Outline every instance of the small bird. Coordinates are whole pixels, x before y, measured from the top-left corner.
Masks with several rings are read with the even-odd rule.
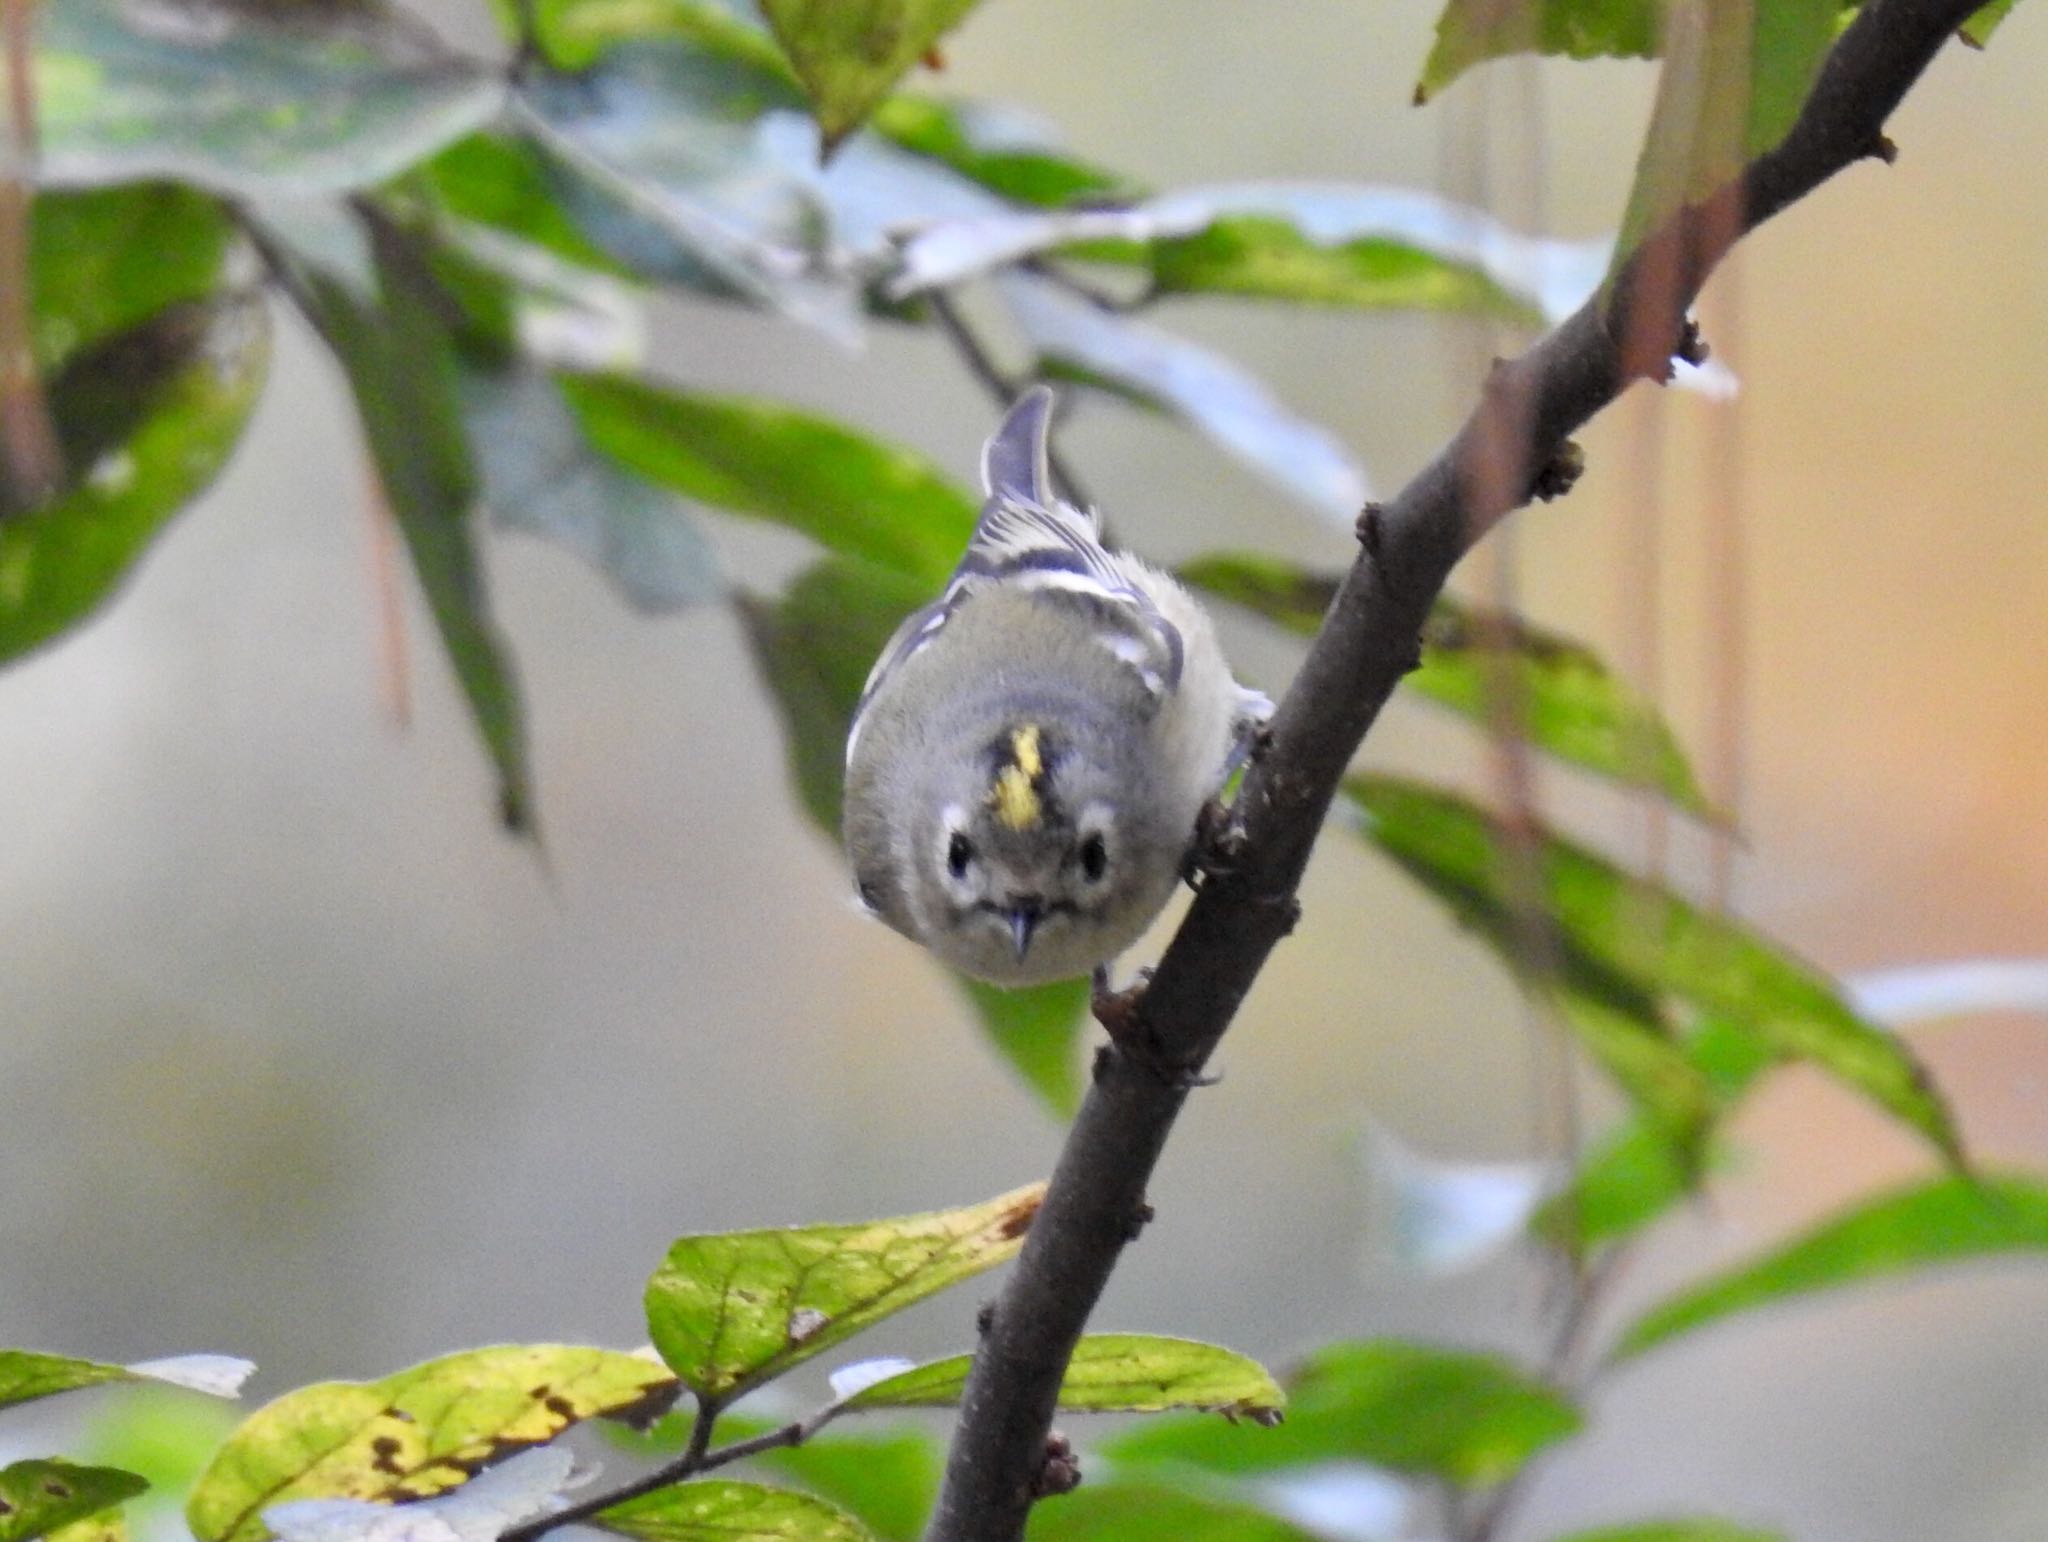
[[[1179,581],[1134,556],[1105,547],[1096,516],[1057,499],[1049,482],[1047,442],[1054,396],[1042,385],[1020,396],[982,452],[986,502],[960,562],[939,598],[910,615],[888,642],[868,678],[849,732],[843,814],[844,841],[862,903],[888,924],[969,975],[1010,987],[1094,973],[1103,987],[1108,963],[1141,934],[1169,899],[1192,854],[1199,818],[1249,752],[1272,703],[1234,680],[1209,618]]]

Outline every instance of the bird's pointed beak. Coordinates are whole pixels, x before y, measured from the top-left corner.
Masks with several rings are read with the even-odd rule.
[[[1017,902],[1008,911],[1011,932],[1018,962],[1025,960],[1033,936],[1044,914],[1042,906],[1035,900]]]

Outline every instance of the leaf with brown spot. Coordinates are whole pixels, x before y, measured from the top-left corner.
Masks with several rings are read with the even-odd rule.
[[[1013,1257],[1043,1198],[1044,1184],[1031,1184],[976,1206],[860,1224],[817,1226],[683,1237],[648,1283],[646,1303],[650,1333],[656,1348],[693,1391],[706,1400],[725,1402],[914,1303]]]
[[[55,1459],[31,1459],[13,1463],[0,1472],[0,1542],[27,1542],[95,1516],[144,1491],[148,1486],[143,1478],[118,1468],[82,1466]]]
[[[333,1497],[390,1501],[425,1497],[456,1487],[481,1468],[518,1450],[545,1443],[584,1418],[600,1417],[635,1422],[667,1410],[681,1390],[673,1376],[650,1359],[579,1345],[494,1346],[447,1356],[369,1383],[329,1382],[301,1388],[260,1409],[225,1442],[195,1487],[187,1507],[187,1520],[198,1542],[252,1542],[267,1535],[260,1511],[292,1500]]]

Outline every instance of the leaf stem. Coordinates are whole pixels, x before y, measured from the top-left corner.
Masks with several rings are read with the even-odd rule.
[[[977,380],[1000,408],[1007,409],[1021,394],[1025,385],[1008,374],[995,361],[984,342],[967,321],[949,291],[935,288],[922,296],[971,375]],[[1048,445],[1048,462],[1059,491],[1068,501],[1085,508],[1094,506],[1092,498],[1055,447]]]
[[[850,1407],[843,1399],[826,1405],[807,1417],[712,1451],[710,1445],[716,1421],[724,1406],[715,1400],[699,1402],[687,1447],[678,1457],[615,1489],[505,1531],[498,1542],[532,1542],[560,1526],[588,1522],[610,1508],[698,1475],[769,1451],[802,1445]]]
[[[38,376],[33,352],[30,249],[36,133],[33,58],[34,0],[0,0],[0,52],[4,52],[6,125],[0,140],[0,518],[13,506],[32,507],[55,493],[64,478],[63,457]]]

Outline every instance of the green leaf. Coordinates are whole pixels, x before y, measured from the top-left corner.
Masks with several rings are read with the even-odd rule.
[[[1987,47],[1992,34],[2014,7],[2018,0],[1991,0],[1968,18],[1960,29],[1960,36],[1969,45],[1979,48]]]
[[[113,188],[71,192],[43,191],[34,200],[31,228],[32,329],[37,368],[48,375],[73,355],[120,332],[130,330],[171,306],[206,301],[216,289],[234,227],[218,201],[191,189],[169,184],[140,183]]]
[[[871,1535],[855,1518],[825,1501],[808,1495],[751,1483],[716,1480],[681,1483],[612,1506],[592,1517],[592,1524],[647,1542],[821,1542],[867,1542]]]
[[[42,10],[36,59],[41,176],[56,184],[109,184],[156,178],[190,182],[240,197],[315,196],[363,187],[388,179],[496,116],[504,88],[493,70],[424,47],[419,31],[373,6],[292,6],[288,18],[222,0],[195,0],[172,9],[140,8],[113,0],[66,0]]]
[[[871,1222],[688,1236],[677,1241],[646,1287],[646,1307],[651,1337],[658,1351],[700,1398],[720,1405],[904,1308],[1005,1261],[1016,1253],[1043,1197],[1043,1184],[1032,1184],[974,1206]]]
[[[1543,324],[1543,313],[1534,302],[1494,281],[1477,263],[1452,260],[1408,241],[1385,237],[1315,240],[1290,219],[1276,215],[1246,214],[1219,218],[1197,233],[1155,242],[1150,254],[1154,291],[1158,294],[1213,294],[1360,309],[1409,309],[1483,315],[1534,328]]]
[[[942,1453],[932,1437],[919,1429],[906,1428],[890,1431],[819,1435],[799,1446],[768,1453],[761,1461],[853,1513],[879,1537],[889,1542],[917,1542],[937,1497],[942,1471]]]
[[[1716,1109],[1711,1085],[1661,1019],[1652,999],[1578,960],[1568,960],[1555,977],[1533,982],[1553,1013],[1630,1098],[1654,1130],[1670,1145],[1675,1163],[1689,1176],[1697,1174],[1705,1140]],[[1514,956],[1513,922],[1491,916],[1481,924],[1510,961]]]
[[[770,35],[736,7],[713,0],[534,0],[532,15],[536,41],[548,62],[563,70],[583,70],[617,45],[654,38],[684,41],[712,53],[741,60],[753,68],[796,82],[786,60]],[[492,0],[509,30],[517,31],[520,0]]]
[[[254,1368],[250,1362],[217,1355],[191,1355],[124,1366],[24,1350],[0,1350],[0,1408],[78,1389],[117,1382],[159,1383],[231,1398],[239,1394],[241,1383]]]
[[[1711,1518],[1689,1518],[1640,1522],[1576,1532],[1557,1542],[1790,1542],[1783,1533],[1761,1530]]]
[[[382,301],[374,306],[357,297],[343,281],[319,270],[307,270],[296,288],[347,375],[386,500],[404,537],[419,582],[478,730],[497,772],[500,819],[510,831],[529,832],[534,816],[521,703],[507,649],[491,614],[475,527],[478,475],[462,420],[453,347],[430,279],[402,236],[380,222],[370,228]]]
[[[78,1465],[53,1458],[17,1461],[0,1471],[0,1542],[26,1542],[80,1522],[145,1491],[144,1479],[117,1468]]]
[[[903,149],[940,163],[1012,202],[1054,209],[1079,202],[1130,201],[1143,196],[1143,190],[1120,174],[1091,164],[1049,144],[1018,143],[1014,136],[993,132],[990,110],[981,103],[904,94],[886,99],[874,112],[870,127]]]
[[[974,524],[978,506],[930,463],[911,451],[879,442],[826,419],[772,402],[686,393],[616,376],[593,375],[564,379],[564,391],[593,445],[639,475],[704,503],[792,527],[830,549],[929,583],[917,602],[931,598],[958,560]]]
[[[1435,41],[1414,94],[1417,105],[1429,100],[1470,67],[1487,60],[1528,52],[1581,59],[1602,57],[1651,58],[1659,53],[1663,0],[1528,0],[1505,5],[1498,0],[1448,0],[1436,25]]]
[[[0,509],[0,660],[12,659],[59,636],[104,604],[173,517],[212,482],[237,444],[264,378],[269,355],[269,318],[259,298],[241,297],[176,305],[73,356],[49,383],[48,400],[73,482],[51,501],[32,509]]]
[[[591,449],[552,380],[536,372],[464,370],[459,392],[471,442],[476,448],[484,500],[496,525],[546,538],[570,550],[604,574],[636,608],[647,614],[662,614],[719,597],[724,587],[715,552],[688,508],[670,492],[633,475]]]
[[[1107,1483],[1086,1482],[1075,1492],[1033,1506],[1026,1533],[1029,1542],[1317,1542],[1316,1536],[1243,1501],[1189,1492],[1182,1487],[1121,1479]]]
[[[425,188],[448,214],[513,236],[572,264],[606,273],[623,274],[625,269],[594,244],[560,202],[545,158],[527,142],[490,134],[474,134],[447,148],[416,170],[417,185]]]
[[[0,1350],[0,1408],[80,1388],[136,1379],[126,1367],[23,1350]]]
[[[1666,17],[1658,91],[1609,272],[1617,271],[1644,240],[1686,205],[1698,205],[1737,179],[1745,163],[1775,147],[1791,128],[1837,35],[1840,0],[1672,0]]]
[[[973,1006],[994,1049],[1026,1082],[1056,1116],[1069,1119],[1078,1108],[1084,1088],[1078,1051],[1087,1021],[1090,998],[1089,982],[1079,979],[1013,989],[1002,988],[962,975],[955,979]]]
[[[762,10],[811,101],[828,152],[867,117],[903,75],[973,8],[975,0],[761,0]]]
[[[1580,1163],[1572,1184],[1541,1207],[1531,1222],[1536,1234],[1576,1254],[1630,1236],[1661,1217],[1693,1191],[1698,1163],[1688,1162],[1663,1128],[1639,1116],[1628,1120],[1601,1138]]]
[[[427,1497],[459,1485],[485,1465],[523,1448],[544,1444],[583,1419],[599,1417],[636,1421],[661,1414],[678,1396],[678,1381],[661,1366],[639,1356],[580,1346],[514,1345],[473,1350],[433,1360],[374,1382],[322,1382],[290,1392],[254,1414],[224,1443],[192,1491],[185,1515],[198,1542],[254,1542],[268,1534],[260,1512],[291,1500],[328,1497],[391,1502]]]
[[[2015,1252],[2048,1252],[2048,1185],[2031,1176],[1981,1179],[1947,1178],[1895,1191],[1845,1213],[1762,1258],[1683,1291],[1640,1316],[1622,1335],[1613,1354],[1626,1359],[1693,1329],[1749,1309],[1855,1283],[1898,1276],[1931,1266]]]
[[[1701,911],[1663,887],[1632,877],[1588,849],[1539,831],[1536,840],[1542,908],[1555,928],[1567,968],[1584,968],[1653,997],[1676,997],[1724,1021],[1728,1029],[1779,1056],[1809,1061],[1918,1131],[1953,1162],[1961,1157],[1951,1113],[1908,1050],[1892,1036],[1858,1018],[1825,977],[1737,922]],[[1465,916],[1497,936],[1515,910],[1506,880],[1506,849],[1499,824],[1479,806],[1452,794],[1398,779],[1360,776],[1346,781],[1346,794],[1361,812],[1366,836]]]
[[[1422,192],[1357,184],[1242,183],[1187,187],[1112,209],[936,210],[905,241],[887,292],[900,298],[1001,271],[1028,259],[1050,256],[1149,269],[1151,294],[1214,294],[1370,309],[1418,309],[1474,312],[1526,325],[1562,318],[1596,287],[1610,248],[1605,241],[1560,241],[1525,236],[1477,211]]]
[[[1688,813],[1713,815],[1673,732],[1655,708],[1581,643],[1525,623],[1445,598],[1436,602],[1425,630],[1422,664],[1405,682],[1419,693],[1482,725],[1491,721],[1493,655],[1505,649],[1514,661],[1506,683],[1521,708],[1527,741],[1564,761],[1619,781],[1650,786]]]
[[[49,1542],[129,1542],[131,1534],[125,1510],[115,1507],[100,1511],[86,1518],[56,1528],[47,1534]]]
[[[1069,1411],[1150,1413],[1190,1410],[1274,1425],[1288,1400],[1265,1368],[1245,1355],[1203,1342],[1143,1334],[1085,1335],[1077,1344],[1059,1389],[1058,1406]],[[846,1401],[849,1410],[897,1407],[951,1407],[960,1401],[972,1363],[972,1355],[962,1355],[922,1364],[872,1384]]]
[[[1423,634],[1422,665],[1405,679],[1404,686],[1485,727],[1495,727],[1490,684],[1496,652],[1506,650],[1514,660],[1507,682],[1520,704],[1526,741],[1570,765],[1620,781],[1654,787],[1678,807],[1703,816],[1712,812],[1673,733],[1657,711],[1585,646],[1561,635],[1445,597],[1436,602]],[[1313,572],[1280,558],[1254,553],[1217,553],[1195,559],[1179,568],[1181,578],[1302,636],[1313,636],[1338,588],[1339,575]]]
[[[1433,1476],[1464,1486],[1489,1485],[1510,1476],[1538,1451],[1578,1431],[1582,1416],[1565,1396],[1496,1356],[1383,1340],[1335,1344],[1316,1353],[1288,1383],[1287,1422],[1271,1430],[1190,1418],[1151,1421],[1114,1438],[1107,1449],[1118,1465],[1144,1463],[1191,1465],[1227,1473],[1250,1472],[1342,1459],[1358,1460],[1402,1472]]]
[[[868,672],[900,621],[934,592],[927,584],[861,561],[836,557],[818,562],[798,578],[780,602],[748,597],[740,607],[755,657],[783,717],[793,778],[804,807],[825,831],[838,832],[848,728]]]

